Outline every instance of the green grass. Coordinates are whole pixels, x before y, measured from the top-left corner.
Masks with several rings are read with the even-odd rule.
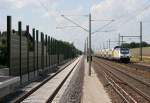
[[[142,57],[142,62],[147,63],[149,63],[150,65],[150,56],[147,57],[145,56]],[[132,57],[131,56],[131,61],[135,62],[139,62],[140,61],[140,57],[138,56],[134,57],[136,56]]]
[[[150,56],[150,47],[143,47],[142,51],[143,49],[143,56]],[[139,56],[139,50],[140,52],[139,48],[135,48],[130,50],[131,51],[131,55],[134,56]]]
[[[143,57],[143,61],[141,62],[150,63],[150,47],[143,47],[143,52],[142,55],[143,53],[142,59]],[[132,55],[131,61],[138,62],[139,62],[140,58],[139,60],[140,56],[139,58],[139,50],[140,52],[139,48],[133,48],[135,49],[131,49],[131,57]]]

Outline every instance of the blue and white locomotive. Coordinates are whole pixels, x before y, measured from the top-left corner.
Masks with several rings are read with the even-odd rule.
[[[128,48],[124,48],[119,46],[117,46],[112,49],[105,49],[100,51],[95,54],[97,57],[100,57],[112,60],[115,60],[123,62],[130,62],[130,56],[131,58],[130,51]]]

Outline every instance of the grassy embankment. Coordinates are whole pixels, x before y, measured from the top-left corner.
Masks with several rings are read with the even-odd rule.
[[[143,47],[143,54],[142,59],[143,57],[143,62],[148,63],[150,63],[150,47]],[[139,48],[133,48],[135,49],[131,49],[131,57],[132,55],[131,61],[138,62],[139,62],[139,57],[140,59],[139,52],[140,51]]]

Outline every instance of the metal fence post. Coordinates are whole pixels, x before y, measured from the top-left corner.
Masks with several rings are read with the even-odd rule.
[[[55,57],[57,56],[56,45],[56,39],[54,39],[54,47],[55,53],[54,51]],[[55,59],[55,64],[54,62],[55,66],[57,64],[56,57]]]
[[[40,31],[36,30],[36,41],[37,45],[36,45],[37,47],[36,51],[37,49],[37,70],[39,70],[38,63],[38,41],[39,43],[38,39],[39,41],[38,36],[39,32]]]
[[[42,50],[43,52],[42,48],[43,50],[42,44],[43,46],[43,42],[42,31],[41,33],[41,69],[43,69],[42,66],[43,68],[42,62],[43,64],[43,55]]]
[[[48,49],[49,61],[49,69],[50,67],[50,36],[48,36]]]
[[[47,66],[47,35],[45,35],[45,42],[46,52],[45,50],[46,56],[46,68]]]
[[[20,84],[22,84],[22,64],[21,66],[22,62],[22,49],[21,51],[22,47],[21,49],[22,43],[21,44],[22,40],[22,24],[20,20],[18,23],[18,27],[19,41],[19,68],[20,80]]]
[[[53,55],[55,55],[55,41],[53,37]],[[52,59],[53,62],[53,66],[55,63],[54,59],[56,58],[52,58],[53,60]]]
[[[53,60],[54,48],[54,42],[53,37],[51,41],[52,41],[52,47],[51,45],[52,49],[51,56],[52,54],[51,63],[52,67],[53,66],[53,62],[54,58]]]
[[[61,61],[62,57],[60,57],[61,55],[62,50],[61,45],[61,40],[59,43],[59,56],[60,54],[59,58],[59,62],[61,65]]]
[[[28,77],[28,81],[30,80],[29,77],[30,79],[29,72],[29,36],[28,38],[29,32],[29,25],[26,26],[27,39],[27,67]]]
[[[57,65],[59,65],[59,49],[60,51],[59,47],[60,49],[59,45],[59,41],[57,41],[57,56],[58,54],[57,58],[58,62],[57,60]]]
[[[43,71],[44,68],[44,38],[43,37],[44,35],[45,34],[41,33],[41,45],[42,43],[41,50],[41,65]]]
[[[33,62],[34,74],[34,78],[35,76],[35,69],[36,71],[35,64],[35,29],[33,27],[32,31],[33,39]]]
[[[11,34],[12,30],[10,29],[12,28],[11,25],[12,27],[11,22],[11,16],[7,16],[7,60],[8,58],[7,63],[9,70],[9,75],[11,75],[11,64],[10,66],[11,62],[11,48],[10,50],[11,46]]]
[[[52,49],[53,51],[52,42],[52,38],[51,36],[50,45],[51,43],[50,48],[50,56],[51,54],[50,60],[50,64],[52,67]]]

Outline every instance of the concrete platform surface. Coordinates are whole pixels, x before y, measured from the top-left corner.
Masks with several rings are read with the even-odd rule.
[[[1,76],[0,74],[0,82],[6,81],[7,80],[11,78],[12,77],[6,76]]]
[[[52,103],[62,103],[66,103],[66,102],[64,102],[64,96],[67,96],[62,94],[66,93],[64,92],[67,91],[68,86],[69,88],[69,83],[70,83],[77,70],[77,68],[78,70],[81,64],[82,59],[81,61],[82,58],[83,60],[83,56],[81,56],[81,58],[79,62],[70,75],[67,79],[66,81],[61,88],[53,100]],[[70,102],[68,101],[67,101],[67,103]],[[62,98],[63,100],[61,100]]]
[[[23,101],[22,103],[45,103],[46,101],[49,97],[56,89],[58,86],[70,71],[78,61],[80,58],[79,58],[72,63],[72,64],[67,67],[61,72],[49,81],[36,91]]]
[[[88,64],[85,59],[85,73],[83,87],[83,94],[82,98],[81,103],[111,103],[111,100],[108,95],[104,89],[103,85],[102,85],[97,76],[92,66],[92,70],[91,77],[88,76]]]
[[[0,90],[2,88],[6,88],[6,87],[16,83],[20,83],[20,78],[18,77],[12,77],[4,76],[0,76]]]
[[[18,77],[14,77],[4,76],[0,76],[0,99],[9,94],[15,92],[16,89],[20,83],[20,78]]]

